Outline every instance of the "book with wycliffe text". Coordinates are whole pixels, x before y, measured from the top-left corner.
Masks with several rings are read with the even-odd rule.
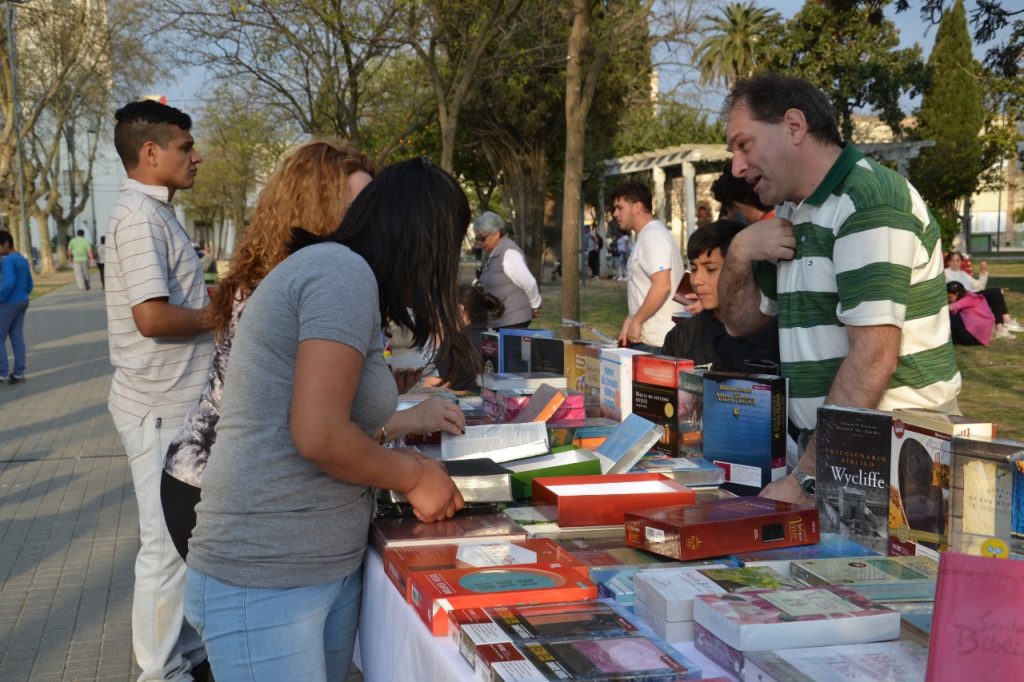
[[[816,435],[816,505],[820,513],[822,533],[835,533],[880,553],[886,553],[888,544],[890,453],[892,418],[890,413],[875,410],[828,405],[819,408]]]

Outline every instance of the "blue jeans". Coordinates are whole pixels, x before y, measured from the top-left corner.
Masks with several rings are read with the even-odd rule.
[[[9,336],[14,356],[13,374],[20,377],[24,375],[26,362],[26,349],[23,331],[25,314],[29,305],[28,300],[20,303],[0,303],[0,377],[6,377],[8,373],[8,359],[6,347],[6,341]]]
[[[205,643],[213,674],[219,682],[278,680],[309,680],[320,682],[343,680],[347,677],[352,657],[359,616],[362,585],[362,567],[344,578],[323,584],[287,589],[247,588],[228,584],[190,568],[186,573],[185,617],[197,630]]]

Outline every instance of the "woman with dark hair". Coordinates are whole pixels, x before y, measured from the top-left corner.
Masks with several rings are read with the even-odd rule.
[[[464,502],[441,464],[407,449],[382,447],[390,438],[385,427],[397,406],[397,389],[384,357],[383,326],[391,321],[407,328],[418,345],[440,338],[439,358],[447,361],[468,351],[457,302],[459,250],[470,220],[465,194],[451,176],[424,160],[417,159],[388,167],[356,197],[338,230],[325,238],[297,229],[286,259],[266,275],[247,303],[232,348],[232,368],[226,377],[217,439],[203,477],[203,490],[187,562],[185,615],[205,641],[214,675],[219,679],[343,679],[349,669],[359,612],[363,560],[372,512],[371,486],[404,492],[419,520],[431,522],[451,517]]]
[[[959,345],[989,345],[993,334],[995,318],[987,302],[981,294],[967,291],[959,281],[952,281],[947,284],[947,295],[949,304],[952,342]]]
[[[482,368],[482,333],[490,328],[489,321],[502,316],[504,307],[500,300],[476,286],[463,284],[459,288],[459,307],[465,327],[464,333],[469,341],[471,351],[469,355],[458,358],[458,365],[452,369],[444,361],[437,366],[441,375],[450,377],[446,382],[434,384],[455,390],[479,392],[480,387],[476,379]]]
[[[944,271],[946,282],[959,282],[967,292],[978,292],[984,297],[995,318],[996,325],[995,330],[995,337],[1006,338],[1013,336],[1010,332],[1024,331],[1023,327],[1011,316],[1001,290],[997,288],[987,288],[989,270],[987,262],[983,261],[979,264],[979,277],[976,279],[962,269],[964,258],[960,251],[951,251],[947,258],[947,266]]]

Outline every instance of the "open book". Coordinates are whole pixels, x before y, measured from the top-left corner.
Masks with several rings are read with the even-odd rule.
[[[487,458],[499,463],[547,453],[549,449],[546,425],[543,421],[519,424],[496,424],[467,426],[465,434],[461,436],[454,436],[446,432],[442,434],[441,445],[441,460],[449,460]]]

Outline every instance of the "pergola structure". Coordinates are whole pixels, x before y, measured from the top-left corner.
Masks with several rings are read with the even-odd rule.
[[[663,221],[679,239],[685,253],[686,237],[696,229],[696,177],[698,173],[720,172],[723,162],[733,157],[723,144],[689,144],[603,160],[597,165],[600,171],[599,218],[604,233],[606,179],[646,171],[652,174],[652,206],[655,217]],[[896,162],[896,170],[902,175],[906,175],[908,162],[919,155],[921,149],[935,144],[934,140],[922,141],[858,144],[858,149],[879,161]],[[683,216],[672,215],[670,211],[671,203],[667,201],[666,186],[670,178],[683,177]]]

